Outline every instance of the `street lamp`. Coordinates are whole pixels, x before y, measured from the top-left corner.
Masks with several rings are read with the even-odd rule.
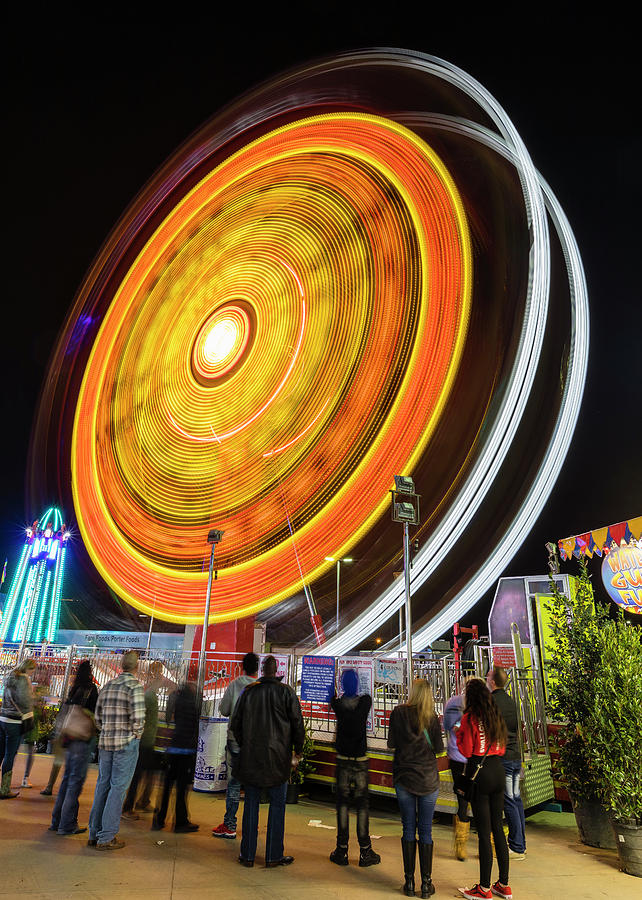
[[[351,563],[353,558],[346,558],[336,559],[333,557],[325,557],[326,561],[336,562],[336,628],[337,634],[339,629],[339,617],[340,595],[340,569],[341,563]]]
[[[410,550],[409,525],[418,525],[420,520],[419,495],[415,493],[414,480],[408,476],[394,476],[395,484],[395,490],[391,491],[392,499],[392,515],[393,521],[403,524],[404,530],[403,549],[404,553],[405,597],[406,652],[407,660],[407,681],[408,697],[411,692],[413,676],[412,661],[412,627],[410,581]]]
[[[208,533],[207,541],[211,544],[211,548],[208,579],[204,615],[203,631],[199,656],[199,660],[197,682],[197,696],[202,704],[205,678],[206,645],[210,608],[211,591],[214,568],[214,559],[216,546],[222,539],[224,532],[216,529],[211,529]]]

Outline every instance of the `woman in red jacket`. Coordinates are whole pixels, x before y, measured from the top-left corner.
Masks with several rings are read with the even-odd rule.
[[[471,778],[481,762],[481,766],[475,779],[471,805],[478,833],[480,868],[480,883],[469,889],[459,888],[460,892],[470,900],[489,900],[493,895],[512,900],[512,893],[508,884],[509,866],[508,850],[502,824],[505,781],[505,774],[501,759],[504,753],[507,736],[505,723],[493,698],[483,681],[476,679],[467,682],[465,696],[465,708],[457,734],[458,750],[468,759],[466,774]],[[493,857],[490,838],[492,831],[499,867],[499,880],[491,886],[491,877]]]

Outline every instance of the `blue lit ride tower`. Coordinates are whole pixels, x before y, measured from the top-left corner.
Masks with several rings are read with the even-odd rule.
[[[26,528],[26,537],[18,565],[12,579],[0,628],[0,642],[21,643],[26,630],[26,642],[54,641],[57,633],[60,615],[60,607],[66,552],[69,535],[59,509],[51,506],[31,527]]]

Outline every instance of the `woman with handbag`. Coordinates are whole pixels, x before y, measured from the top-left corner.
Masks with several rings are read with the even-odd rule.
[[[459,784],[459,789],[469,797],[478,834],[480,869],[479,883],[470,889],[460,888],[460,893],[470,900],[490,900],[493,895],[511,900],[513,895],[508,884],[509,868],[508,849],[502,823],[505,780],[505,774],[501,760],[505,750],[507,735],[505,722],[485,683],[477,678],[466,683],[465,696],[465,707],[460,726],[457,731],[457,746],[462,755],[468,760],[465,774]],[[493,857],[490,837],[493,833],[499,868],[499,880],[491,885],[491,877]]]
[[[30,658],[25,660],[6,678],[0,716],[0,759],[2,759],[2,775],[0,787],[0,799],[11,799],[18,796],[18,792],[11,792],[11,782],[13,765],[20,743],[22,735],[33,729],[33,699],[30,675],[36,667],[35,661]]]
[[[78,826],[79,797],[85,782],[87,771],[95,736],[95,728],[93,715],[96,707],[98,692],[94,682],[90,660],[83,660],[80,664],[66,703],[66,710],[60,726],[61,738],[66,751],[65,768],[63,777],[53,810],[50,831],[55,831],[60,835],[70,835],[85,832],[87,828]]]
[[[440,722],[435,714],[432,690],[427,681],[421,679],[414,682],[408,703],[396,707],[392,712],[389,723],[388,746],[394,750],[393,777],[402,819],[402,849],[405,883],[403,890],[406,896],[414,896],[415,886],[414,882],[416,854],[418,844],[421,875],[421,898],[430,897],[435,891],[431,876],[433,851],[432,832],[432,821],[439,791],[439,777],[436,756],[444,751]]]

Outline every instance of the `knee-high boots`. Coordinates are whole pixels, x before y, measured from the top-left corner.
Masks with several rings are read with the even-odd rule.
[[[418,842],[420,868],[422,881],[421,882],[421,898],[427,898],[431,896],[435,893],[435,888],[431,878],[432,870],[433,848],[433,843],[424,843]]]
[[[465,861],[467,854],[467,843],[470,827],[470,822],[462,822],[456,813],[453,818],[455,855],[458,860]]]
[[[414,875],[415,871],[416,855],[416,841],[407,841],[401,840],[405,882],[403,890],[406,896],[414,896],[415,888],[415,879]]]

